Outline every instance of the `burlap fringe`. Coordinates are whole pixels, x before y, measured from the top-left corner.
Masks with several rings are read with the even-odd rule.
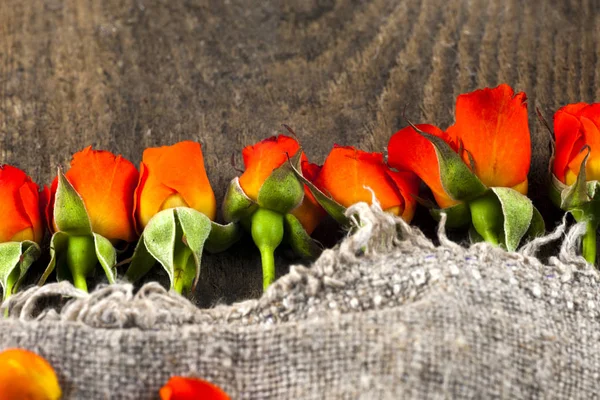
[[[334,249],[325,250],[311,267],[299,265],[292,266],[289,273],[274,283],[261,298],[202,310],[180,295],[168,291],[157,283],[148,283],[136,291],[131,283],[121,283],[101,286],[89,294],[75,288],[68,282],[52,283],[39,287],[35,286],[14,295],[2,304],[0,308],[11,317],[24,321],[38,321],[45,320],[78,322],[97,328],[124,328],[155,329],[166,326],[178,326],[190,323],[209,323],[235,321],[261,309],[267,309],[273,304],[283,301],[290,289],[301,285],[303,291],[308,297],[313,296],[324,287],[343,287],[344,283],[334,279],[336,269],[346,267],[358,258],[373,256],[400,248],[410,252],[411,247],[423,250],[435,250],[436,246],[417,228],[409,225],[401,219],[383,211],[378,203],[371,205],[360,203],[348,208],[346,213],[353,223],[352,232]],[[526,243],[518,252],[509,253],[502,249],[485,243],[473,244],[469,250],[448,239],[445,230],[446,217],[443,213],[437,233],[440,246],[454,252],[474,251],[487,257],[510,257],[537,268],[544,267],[535,256],[543,246],[556,241],[562,241],[559,254],[550,258],[548,263],[560,272],[563,280],[569,280],[574,274],[597,275],[597,271],[576,253],[585,232],[585,223],[577,224],[567,230],[566,217],[552,233]],[[57,296],[72,298],[69,302],[60,309],[44,308],[45,300]]]

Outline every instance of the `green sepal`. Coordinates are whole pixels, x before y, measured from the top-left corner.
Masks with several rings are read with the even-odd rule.
[[[55,197],[54,212],[54,219],[58,231],[64,232],[70,235],[90,235],[92,232],[91,223],[83,200],[64,175],[60,169],[58,171],[58,183]]]
[[[5,300],[13,293],[17,291],[29,268],[34,261],[40,256],[41,252],[40,248],[35,242],[26,240],[21,242],[10,242],[0,243],[0,281],[3,291],[3,300]]]
[[[140,279],[148,273],[156,263],[157,261],[151,253],[146,249],[145,241],[142,236],[138,242],[135,249],[128,268],[125,274],[125,279],[133,283]]]
[[[534,207],[531,201],[528,197],[513,189],[502,187],[495,187],[491,189],[497,197],[502,207],[504,223],[504,242],[508,251],[515,251],[519,245],[522,239],[528,231],[534,217]],[[536,224],[543,224],[543,220],[536,217]]]
[[[569,187],[562,182],[552,173],[551,179],[551,183],[549,189],[549,196],[553,204],[557,207],[562,209],[563,204],[562,203],[562,195],[563,191]]]
[[[301,169],[301,159],[302,149],[299,149],[293,157],[288,162],[284,162],[281,166],[275,169],[263,183],[258,193],[257,202],[260,207],[284,214],[285,214],[300,205],[304,197],[304,187],[302,183],[295,175],[292,166],[296,169]]]
[[[467,226],[471,221],[471,215],[469,207],[467,203],[459,203],[459,204],[449,207],[443,209],[435,208],[430,208],[429,210],[430,214],[435,220],[439,222],[441,218],[441,214],[444,213],[447,215],[446,226],[450,228],[459,228]]]
[[[316,259],[322,251],[322,249],[317,243],[306,231],[298,219],[293,214],[286,214],[284,217],[284,241],[289,244],[296,255],[306,259]]]
[[[109,283],[116,283],[116,266],[117,256],[116,251],[110,241],[101,235],[94,233],[90,235],[70,235],[62,231],[58,231],[53,234],[50,245],[50,253],[51,257],[50,261],[37,285],[43,285],[52,272],[57,269],[57,281],[72,280],[77,287],[83,290],[87,290],[85,283],[85,279],[93,274],[96,264],[99,263],[103,269]],[[77,256],[77,260],[73,260],[72,255]]]
[[[440,175],[441,183],[445,191],[453,200],[462,201],[467,201],[483,194],[487,189],[479,179],[468,167],[457,153],[442,139],[434,135],[424,132],[413,127],[420,134],[428,140],[434,147],[437,156]]]
[[[183,271],[185,279],[182,286],[184,291],[193,291],[199,279],[200,275],[201,262],[203,249],[211,231],[212,227],[211,220],[204,214],[192,208],[179,207],[175,209],[178,219],[179,225],[183,231],[182,242],[191,250],[195,269],[187,268]],[[175,280],[174,287],[177,288],[177,283]],[[178,268],[177,264],[175,267]]]
[[[302,175],[301,170],[292,165],[292,169],[300,181],[307,186],[317,201],[329,215],[341,225],[348,228],[351,224],[349,218],[345,216],[346,208],[324,193],[311,182]]]
[[[225,251],[240,239],[243,233],[240,224],[231,222],[229,224],[223,225],[211,221],[211,230],[204,246],[205,250],[213,254]]]
[[[106,238],[98,234],[94,233],[93,235],[96,255],[97,259],[104,271],[106,276],[109,283],[112,284],[116,282],[116,272],[117,254],[115,249],[110,241]]]
[[[53,234],[50,241],[50,261],[44,272],[38,282],[38,285],[43,285],[54,270],[58,265],[57,280],[61,281],[62,280],[68,279],[68,273],[64,274],[65,270],[60,267],[63,266],[66,268],[64,257],[68,242],[68,234],[58,231]]]
[[[588,145],[583,150],[587,149],[588,151],[582,161],[576,181],[573,185],[566,187],[561,193],[561,199],[560,208],[564,210],[570,210],[574,208],[578,208],[582,205],[591,201],[595,194],[595,185],[590,186],[593,192],[590,197],[588,193],[588,186],[586,182],[586,170],[585,172],[587,161],[590,153]]]
[[[545,231],[544,221],[533,205],[530,199],[514,189],[502,187],[494,187],[483,195],[469,202],[472,218],[473,227],[475,232],[470,232],[470,236],[473,240],[477,240],[479,236],[490,243],[503,245],[509,251],[515,251],[525,235],[538,236]]]
[[[542,236],[546,233],[544,220],[541,214],[534,205],[533,209],[533,213],[530,225],[524,237],[533,238]]]
[[[236,222],[250,216],[258,208],[258,204],[257,204],[245,194],[239,183],[239,177],[235,177],[230,183],[224,198],[222,209],[223,217],[226,222]]]
[[[199,278],[202,253],[206,241],[211,231],[211,221],[207,216],[193,209],[185,207],[178,207],[161,211],[153,216],[144,230],[135,251],[130,265],[126,273],[127,280],[135,281],[145,275],[152,267],[157,260],[169,276],[170,288],[180,293],[193,291]]]

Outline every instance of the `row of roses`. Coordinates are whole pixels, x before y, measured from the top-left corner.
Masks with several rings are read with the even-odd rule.
[[[14,400],[18,399],[37,400],[59,400],[63,394],[56,374],[53,368],[47,360],[35,353],[24,349],[15,348],[5,350],[0,353],[0,398]],[[229,396],[220,388],[213,384],[202,379],[189,377],[172,376],[158,392],[161,400],[195,400],[199,399],[210,400],[230,400]]]
[[[16,289],[40,251],[45,219],[52,234],[50,249],[51,260],[40,282],[44,282],[55,269],[59,280],[70,279],[79,288],[87,290],[87,280],[100,264],[110,283],[115,281],[118,249],[140,237],[124,277],[135,282],[158,263],[167,271],[173,289],[181,293],[191,291],[198,280],[202,251],[222,252],[238,240],[244,230],[250,233],[261,254],[264,288],[273,281],[275,270],[273,252],[284,241],[299,255],[312,259],[320,253],[320,246],[309,236],[327,213],[341,224],[349,226],[345,208],[359,201],[371,202],[374,195],[383,209],[410,222],[418,202],[428,207],[433,217],[439,220],[444,213],[448,227],[468,227],[472,241],[484,240],[514,251],[524,239],[542,234],[545,230],[542,217],[526,196],[531,153],[526,96],[504,84],[458,96],[455,123],[444,131],[432,125],[411,125],[392,135],[386,153],[366,152],[350,147],[334,146],[322,166],[310,163],[297,140],[283,135],[269,138],[243,149],[245,172],[231,181],[222,206],[223,224],[216,223],[217,204],[206,173],[200,144],[186,141],[171,146],[145,149],[139,172],[131,162],[107,152],[87,148],[73,156],[70,169],[64,174],[59,170],[56,180],[38,196],[38,188],[24,172],[7,165],[0,169],[0,207],[6,216],[0,227],[0,280],[6,297]],[[551,197],[557,205],[588,225],[588,232],[583,241],[583,254],[590,263],[596,259],[596,231],[600,222],[596,180],[600,173],[600,157],[594,157],[594,149],[600,149],[600,103],[589,105],[581,103],[563,107],[554,116],[554,133],[556,140]],[[420,180],[430,189],[433,200],[419,196]]]

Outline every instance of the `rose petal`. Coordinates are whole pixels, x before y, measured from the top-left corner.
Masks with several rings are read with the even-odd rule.
[[[361,201],[371,204],[374,193],[384,210],[398,207],[398,212],[403,212],[405,203],[404,197],[393,179],[389,175],[389,169],[383,162],[383,155],[379,153],[369,153],[350,147],[344,147],[336,145],[329,154],[314,184],[325,193],[329,194],[340,204],[346,207]]]
[[[195,378],[187,378],[175,376],[170,379],[165,386],[160,389],[160,393],[161,400],[195,400],[199,399],[208,400],[230,400],[229,396],[221,389],[217,386],[213,384],[203,380]]]
[[[34,353],[23,349],[9,349],[0,353],[0,390],[1,398],[6,399],[56,400],[60,399],[61,395],[61,390],[55,373],[52,367],[45,359]]]
[[[0,243],[9,241],[19,233],[22,239],[41,241],[41,235],[43,234],[42,223],[38,210],[39,204],[39,197],[37,191],[37,186],[24,172],[17,168],[8,165],[0,166],[0,215],[4,216],[0,229]],[[31,229],[30,233],[24,236],[21,232]]]
[[[304,198],[301,204],[290,212],[293,215],[300,221],[306,232],[310,235],[316,228],[326,213],[317,201],[306,185],[304,185]],[[303,176],[313,183],[322,168],[305,160],[301,162]]]
[[[110,152],[94,150],[90,146],[73,155],[70,168],[65,175],[69,181],[82,198],[85,204],[92,226],[93,231],[110,240],[122,240],[131,242],[137,238],[133,222],[133,195],[138,179],[138,171],[132,163],[120,156],[116,156]],[[50,207],[54,206],[54,199],[57,187],[56,178],[52,185],[52,201]]]
[[[418,175],[431,190],[438,204],[442,209],[459,203],[451,199],[444,189],[441,182],[439,165],[435,149],[432,143],[420,134],[415,131],[412,127],[408,126],[395,133],[390,139],[388,146],[388,165],[399,170],[412,171]],[[439,137],[449,144],[452,148],[456,150],[456,146],[452,141],[448,135],[435,126],[425,124],[415,125],[419,130]]]
[[[462,143],[466,152],[462,155],[466,165],[470,164],[468,154],[469,152],[475,164],[475,172],[485,186],[492,187],[512,187],[518,185],[526,179],[530,168],[531,149],[526,100],[526,96],[523,92],[515,94],[512,88],[505,83],[493,89],[487,88],[458,96],[456,107],[456,123],[446,130],[455,143]]]
[[[140,179],[136,192],[136,209],[137,219],[141,229],[146,225],[153,216],[161,210],[175,204],[181,204],[181,201],[169,203],[168,198],[179,193],[186,204],[214,220],[216,216],[216,200],[204,166],[204,160],[200,144],[192,141],[184,141],[171,146],[145,149],[143,156],[143,160],[140,167]]]

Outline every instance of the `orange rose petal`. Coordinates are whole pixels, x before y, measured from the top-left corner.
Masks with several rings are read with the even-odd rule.
[[[395,133],[391,138],[388,145],[388,164],[392,167],[402,171],[411,171],[417,174],[431,190],[438,204],[442,209],[459,203],[450,198],[442,186],[438,161],[434,146],[424,137],[415,131],[412,127],[408,126]],[[422,131],[440,137],[454,149],[457,148],[448,135],[435,126],[426,124],[420,124],[415,126]]]
[[[553,173],[559,181],[565,182],[565,174],[567,170],[569,162],[574,158],[584,145],[584,141],[581,129],[581,124],[578,118],[571,113],[567,112],[567,107],[563,107],[556,112],[554,116],[555,153],[553,164]]]
[[[598,127],[600,127],[600,103],[590,104],[585,106],[580,109],[578,115],[586,118],[590,120]],[[579,104],[585,104],[584,102]]]
[[[4,216],[0,229],[0,243],[9,241],[19,233],[27,229],[35,226],[27,213],[28,210],[33,213],[31,209],[31,200],[28,196],[26,199],[27,204],[23,205],[21,197],[21,188],[29,182],[36,187],[35,194],[37,194],[37,187],[24,172],[17,168],[8,165],[0,166],[0,215]],[[35,240],[34,235],[29,235],[28,239]],[[37,198],[34,207],[38,207]],[[41,223],[38,217],[37,224]]]
[[[325,210],[319,204],[306,185],[304,187],[304,198],[300,206],[291,211],[291,214],[297,218],[309,235],[314,231],[322,219],[326,214]],[[301,162],[303,176],[310,181],[313,182],[321,169],[321,167],[306,161]]]
[[[41,244],[43,237],[44,230],[42,217],[40,213],[40,198],[37,185],[30,181],[26,181],[19,190],[19,194],[23,208],[31,224],[33,236],[31,240],[35,241],[36,243]]]
[[[53,400],[58,400],[61,396],[61,390],[55,372],[49,363],[44,359],[35,353],[22,349],[9,349],[0,353],[0,398],[5,399]]]
[[[161,388],[159,393],[162,400],[230,400],[229,396],[221,389],[217,386],[213,384],[203,380],[195,378],[185,378],[176,376],[171,378],[166,385]]]
[[[148,149],[144,151],[144,162],[149,171],[148,180],[156,179],[156,184],[152,186],[163,195],[167,191],[161,191],[156,187],[161,184],[172,190],[172,193],[179,193],[190,207],[202,212],[212,220],[215,220],[217,207],[215,196],[207,175],[204,164],[204,160],[200,143],[191,141],[183,141],[170,146]],[[159,194],[152,194],[153,197],[158,198]],[[167,199],[163,198],[160,206]],[[144,191],[149,191],[147,187]]]
[[[137,238],[133,223],[133,196],[139,175],[137,170],[131,162],[120,156],[116,156],[108,151],[95,151],[90,146],[72,156],[71,168],[64,174],[83,199],[91,221],[93,231],[111,240],[122,240],[132,242]]]
[[[584,141],[591,149],[586,165],[586,181],[600,180],[600,129],[592,120],[585,117],[580,117],[581,126],[581,130],[583,133]],[[565,179],[567,184],[574,184],[582,162],[584,158],[588,153],[587,151],[580,151],[570,162],[568,166],[571,173],[567,173]]]
[[[248,146],[243,149],[242,153],[246,169],[239,179],[240,185],[248,197],[255,201],[258,199],[258,193],[264,182],[271,174],[274,170],[296,154],[300,146],[295,139],[284,135],[279,135],[268,138],[253,145]],[[303,153],[302,158],[306,161],[306,157]]]
[[[415,213],[417,202],[415,196],[418,195],[420,180],[416,174],[406,171],[401,171],[397,172],[389,170],[387,173],[390,178],[394,182],[401,194],[404,200],[404,209],[400,215],[406,222],[410,223]]]
[[[530,165],[531,149],[526,100],[526,96],[523,92],[515,94],[512,88],[505,84],[492,89],[488,88],[458,96],[456,107],[456,123],[446,131],[455,142],[462,141],[463,146],[471,155],[475,162],[475,172],[485,186],[492,187],[512,187],[524,181],[527,177]],[[463,158],[469,166],[469,159],[466,151]]]
[[[136,218],[136,229],[140,235],[143,229],[154,215],[159,212],[166,198],[175,193],[175,191],[162,184],[158,178],[154,175],[150,176],[145,163],[141,161],[140,166],[140,178],[135,193],[135,204],[134,206]]]
[[[329,154],[316,181],[316,185],[326,193],[330,194],[337,202],[346,207],[361,201],[371,204],[373,194],[366,186],[374,192],[383,209],[387,209],[398,206],[404,208],[404,200],[396,186],[387,175],[388,168],[383,162],[383,155],[379,153],[369,153],[350,147],[344,147],[336,145]]]

